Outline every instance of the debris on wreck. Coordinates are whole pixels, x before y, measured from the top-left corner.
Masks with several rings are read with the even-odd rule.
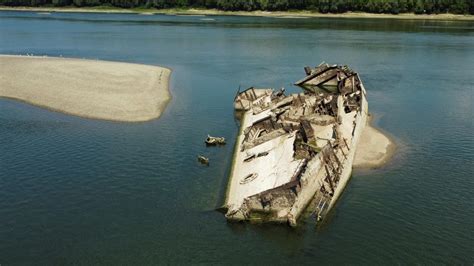
[[[223,137],[215,137],[208,135],[205,141],[206,145],[225,145],[226,143],[225,138]]]
[[[354,155],[360,135],[366,124],[368,108],[365,89],[358,74],[346,66],[322,64],[314,68],[305,67],[306,77],[294,83],[306,89],[299,94],[285,95],[284,90],[260,89],[252,87],[243,91],[239,90],[234,100],[234,109],[244,113],[241,117],[241,128],[234,152],[234,163],[230,175],[227,195],[224,207],[227,209],[226,216],[229,220],[241,220],[288,223],[292,226],[296,226],[297,220],[311,201],[316,203],[314,213],[318,221],[324,218],[325,214],[330,210],[342,192],[350,177]]]
[[[201,155],[197,155],[199,156],[197,158],[200,163],[208,166],[209,164],[209,158],[205,157]]]

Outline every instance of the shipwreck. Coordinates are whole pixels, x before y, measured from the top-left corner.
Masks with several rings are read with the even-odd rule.
[[[241,113],[240,130],[235,147],[233,161],[224,207],[228,220],[240,220],[287,223],[293,226],[297,226],[297,221],[309,204],[314,205],[313,211],[318,221],[324,218],[343,191],[351,175],[353,161],[358,141],[367,119],[368,107],[365,89],[358,74],[346,66],[322,64],[314,68],[305,67],[306,76],[294,84],[304,88],[302,93],[286,95],[284,89],[280,90],[251,88],[237,92],[234,103],[235,110]]]

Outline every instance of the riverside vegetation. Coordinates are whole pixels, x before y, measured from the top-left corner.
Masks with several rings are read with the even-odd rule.
[[[322,13],[329,13],[360,12],[394,14],[404,13],[427,14],[438,14],[442,13],[465,14],[474,14],[474,1],[470,0],[0,0],[0,5],[9,6],[55,7],[103,7],[136,8],[154,8],[158,9],[171,8],[197,8],[216,9],[228,11],[252,11],[256,10],[273,11],[288,11],[309,10]]]

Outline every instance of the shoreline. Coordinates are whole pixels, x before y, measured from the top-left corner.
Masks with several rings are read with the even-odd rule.
[[[394,156],[398,146],[393,137],[389,134],[375,125],[373,114],[369,114],[368,120],[360,139],[355,156],[353,166],[354,169],[377,169],[386,165]]]
[[[144,122],[157,119],[161,116],[171,99],[169,84],[171,69],[162,67],[130,63],[84,59],[40,56],[0,55],[0,65],[4,74],[0,78],[0,98],[10,99],[53,111],[85,118],[119,122]]]
[[[412,13],[403,13],[395,15],[391,14],[382,14],[358,12],[350,12],[333,14],[329,13],[326,14],[302,10],[294,11],[226,11],[214,9],[204,9],[192,8],[178,9],[174,8],[170,9],[138,8],[133,8],[127,9],[115,7],[104,7],[100,6],[96,7],[18,7],[0,6],[0,11],[15,11],[38,12],[55,12],[78,13],[122,13],[129,14],[158,15],[194,15],[227,16],[243,16],[264,17],[287,18],[358,18],[397,19],[420,20],[443,20],[466,21],[474,21],[474,15],[462,15],[446,13],[440,14],[427,14],[419,15]]]

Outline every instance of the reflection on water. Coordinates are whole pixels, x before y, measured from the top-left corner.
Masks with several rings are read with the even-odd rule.
[[[474,64],[472,22],[348,19],[289,19],[211,16],[216,21],[202,21],[203,17],[145,16],[129,14],[79,14],[53,13],[47,16],[26,12],[0,12],[0,53],[45,55],[110,60],[162,65],[172,68],[172,102],[159,120],[134,124],[108,122],[78,118],[48,111],[10,100],[0,100],[0,240],[0,264],[98,264],[217,263],[229,262],[250,263],[333,263],[369,264],[421,263],[470,264],[474,259],[472,253],[474,224],[473,195],[473,113],[472,100]],[[295,230],[284,226],[237,224],[227,223],[222,214],[213,210],[220,205],[226,185],[238,124],[234,117],[232,102],[238,86],[286,87],[289,93],[301,90],[290,85],[304,75],[303,66],[322,62],[348,64],[359,72],[368,92],[370,110],[380,118],[377,124],[395,136],[404,145],[393,162],[383,169],[367,172],[356,172],[328,222],[317,230],[311,217]],[[227,146],[206,148],[203,142],[207,134],[225,136],[229,141]],[[211,159],[210,167],[203,167],[195,160],[198,153]]]

